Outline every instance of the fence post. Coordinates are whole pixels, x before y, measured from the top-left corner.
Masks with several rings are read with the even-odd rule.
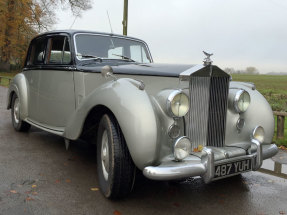
[[[279,115],[277,115],[277,139],[284,139],[284,128],[285,116]]]
[[[275,162],[274,165],[274,172],[279,174],[282,173],[282,164],[277,162]]]

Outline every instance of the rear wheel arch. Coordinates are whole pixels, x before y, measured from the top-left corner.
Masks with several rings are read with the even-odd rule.
[[[30,129],[31,125],[28,123],[22,120],[20,116],[21,108],[21,106],[20,99],[16,93],[14,93],[12,97],[11,106],[11,114],[12,124],[15,130],[21,132],[26,132]]]

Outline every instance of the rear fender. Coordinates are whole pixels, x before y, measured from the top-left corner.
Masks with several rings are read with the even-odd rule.
[[[20,118],[22,119],[26,119],[28,115],[28,92],[26,79],[24,75],[25,74],[19,73],[13,78],[9,87],[7,95],[7,109],[10,109],[12,104],[12,97],[13,93],[16,93],[20,101],[20,107],[21,105],[20,112]]]

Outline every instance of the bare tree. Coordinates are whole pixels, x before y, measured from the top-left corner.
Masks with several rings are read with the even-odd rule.
[[[235,73],[235,69],[233,68],[225,68],[224,71],[229,74],[234,74]]]
[[[259,74],[258,70],[257,69],[257,68],[251,66],[246,68],[246,73],[249,74]]]

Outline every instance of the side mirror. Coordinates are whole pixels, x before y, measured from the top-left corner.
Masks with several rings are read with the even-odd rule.
[[[115,82],[117,80],[116,76],[114,76],[113,70],[111,66],[107,65],[103,67],[102,66],[101,72],[102,76],[106,78],[111,77],[114,79]]]

